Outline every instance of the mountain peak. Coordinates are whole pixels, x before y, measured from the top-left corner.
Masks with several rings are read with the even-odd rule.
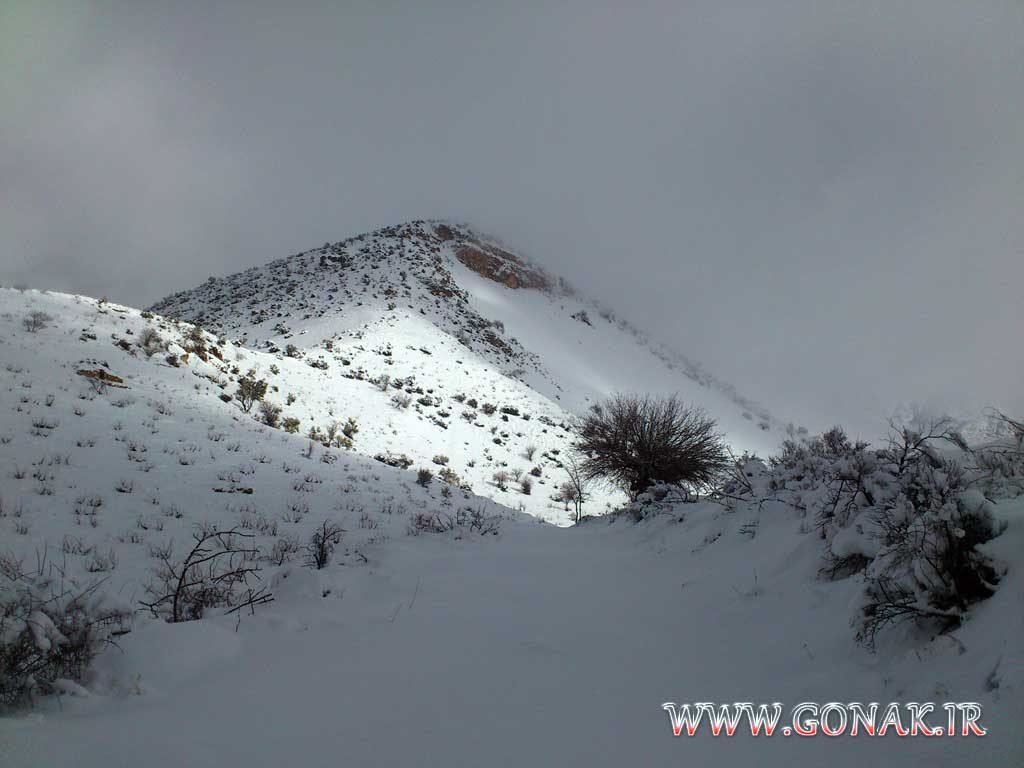
[[[658,343],[602,305],[579,294],[570,284],[507,246],[465,224],[442,220],[414,220],[301,252],[237,274],[209,280],[197,288],[170,296],[153,306],[153,311],[199,324],[250,347],[275,354],[292,347],[319,354],[346,349],[350,359],[358,359],[369,338],[389,347],[390,366],[415,365],[401,350],[414,338],[441,338],[455,357],[469,355],[522,383],[573,413],[617,391],[673,392],[711,411],[738,447],[771,450],[777,445],[779,424],[766,410],[680,353]],[[375,367],[367,362],[362,368],[370,376]]]

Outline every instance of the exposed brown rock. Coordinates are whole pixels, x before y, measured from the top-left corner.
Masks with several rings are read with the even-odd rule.
[[[507,343],[502,338],[492,331],[488,330],[483,333],[483,339],[492,346],[510,355],[511,350]]]
[[[501,283],[512,289],[524,289],[547,290],[551,285],[545,274],[526,264],[516,256],[495,246],[473,241],[455,248],[455,257],[471,270],[490,280]]]
[[[103,382],[111,386],[122,387],[126,387],[123,381],[123,379],[102,369],[80,369],[76,371],[77,374],[87,378]]]

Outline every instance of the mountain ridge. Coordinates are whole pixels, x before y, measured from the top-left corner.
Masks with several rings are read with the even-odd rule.
[[[354,332],[386,313],[412,309],[474,353],[553,399],[561,400],[568,386],[550,373],[551,361],[539,350],[544,343],[528,343],[501,316],[499,304],[526,303],[541,295],[561,318],[602,332],[630,337],[630,344],[644,348],[655,358],[650,367],[662,367],[684,379],[678,388],[703,407],[709,391],[738,407],[745,420],[767,435],[737,442],[769,451],[777,445],[784,425],[763,406],[739,392],[735,386],[712,375],[691,358],[651,338],[608,307],[583,295],[567,280],[467,224],[446,220],[414,220],[303,251],[231,275],[211,278],[195,288],[170,295],[149,307],[152,311],[193,322],[222,334],[234,334],[241,344],[274,352],[316,332],[324,335],[317,343],[336,342],[343,332]],[[570,405],[570,410],[585,408],[597,397],[611,393],[607,388]],[[498,295],[500,302],[480,301],[480,294]],[[497,286],[509,293],[494,293]]]

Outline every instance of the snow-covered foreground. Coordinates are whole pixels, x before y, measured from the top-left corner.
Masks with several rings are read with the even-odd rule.
[[[935,638],[903,629],[887,631],[874,655],[857,644],[851,622],[864,595],[863,573],[831,582],[820,577],[826,547],[807,504],[823,495],[811,476],[785,486],[793,502],[753,495],[736,503],[660,504],[639,524],[625,514],[565,529],[567,510],[555,496],[571,434],[560,394],[578,396],[573,349],[605,349],[569,333],[548,358],[566,363],[528,371],[523,381],[499,372],[488,350],[454,341],[436,325],[404,311],[366,322],[350,334],[312,326],[307,336],[338,338],[294,353],[246,347],[156,315],[82,297],[0,289],[0,557],[29,574],[40,559],[79,589],[94,584],[131,614],[128,631],[100,655],[80,686],[51,675],[59,699],[37,684],[35,705],[0,719],[0,766],[258,766],[300,761],[303,765],[863,765],[1023,765],[1024,756],[1024,503],[1018,471],[992,469],[994,537],[981,544],[1000,577],[991,598],[966,606],[963,626]],[[662,703],[782,702],[787,709],[801,702],[980,702],[985,738],[673,737]],[[157,573],[187,556],[197,531],[237,529],[253,547],[251,562],[275,600],[239,621],[214,603],[199,621],[167,623],[143,607],[164,593]],[[479,307],[530,340],[559,322],[546,298],[527,296],[514,312],[507,293],[452,266]],[[266,398],[302,425],[298,433],[273,428],[238,406],[238,388],[250,368],[267,381]],[[865,507],[856,505],[829,542],[833,555],[862,550]],[[326,522],[345,530],[321,571],[307,567],[309,539]],[[535,488],[497,487],[494,472],[531,467]],[[360,425],[348,441],[303,436],[308,429],[343,425],[350,416]],[[591,515],[615,503],[618,494],[601,491],[586,503]],[[596,380],[589,397],[620,383],[584,368],[578,375]],[[7,622],[5,639],[22,637],[23,625]],[[594,327],[569,316],[573,331],[588,335]],[[483,536],[472,520],[501,529]],[[435,477],[418,478],[418,467],[434,467]]]
[[[816,581],[820,541],[799,531],[796,519],[762,520],[753,539],[740,532],[750,520],[710,504],[683,507],[683,521],[666,514],[641,523],[597,521],[569,530],[522,520],[506,522],[499,537],[411,536],[368,549],[368,568],[284,569],[275,584],[276,602],[241,622],[210,620],[173,625],[145,621],[100,659],[98,688],[117,693],[52,703],[0,723],[3,766],[266,766],[296,763],[305,766],[738,765],[1020,765],[1024,759],[1023,577],[1016,567],[962,630],[914,650],[873,655],[855,646],[848,623],[848,604],[858,589],[854,581]],[[662,702],[797,702],[981,701],[986,738],[908,739],[760,737],[673,738]],[[1016,502],[999,507],[1011,525],[993,549],[1005,559],[1024,550],[1024,504]]]

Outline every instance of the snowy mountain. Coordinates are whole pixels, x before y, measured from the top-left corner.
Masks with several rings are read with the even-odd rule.
[[[862,613],[868,562],[884,560],[868,526],[874,503],[905,501],[879,456],[811,457],[770,472],[761,462],[716,500],[659,503],[565,529],[566,509],[556,498],[570,415],[612,390],[679,392],[717,416],[735,449],[758,448],[780,433],[771,418],[681,358],[652,343],[539,269],[464,228],[416,223],[297,256],[169,298],[149,312],[69,294],[0,289],[0,604],[32,607],[25,620],[0,615],[0,651],[44,654],[74,634],[35,608],[77,598],[110,620],[112,640],[88,668],[36,686],[34,707],[0,719],[4,766],[278,765],[301,754],[304,765],[668,765],[683,761],[727,765],[1018,765],[1024,750],[1018,725],[1024,715],[1023,467],[1018,448],[984,455],[986,464],[958,477],[928,451],[916,450],[930,484],[915,485],[918,500],[949,490],[949,502],[925,519],[985,509],[992,537],[978,545],[992,593],[956,613],[956,630],[937,633],[910,623],[888,628],[874,652],[857,642],[850,624]],[[674,738],[663,702],[979,701],[988,736],[948,739],[734,737]],[[204,585],[186,601],[200,619],[173,623],[167,589],[204,535],[249,579],[223,587],[218,573],[188,572]],[[621,506],[622,496],[597,487],[584,512]],[[239,396],[264,381],[266,409]],[[274,601],[229,613],[264,590]]]
[[[780,424],[764,409],[681,354],[655,342],[607,309],[579,295],[569,283],[467,227],[447,222],[416,221],[330,244],[224,278],[211,278],[198,288],[171,296],[151,307],[154,312],[192,322],[247,347],[280,356],[292,355],[318,367],[305,389],[327,388],[359,418],[368,406],[351,382],[389,377],[394,387],[432,395],[439,405],[423,405],[422,416],[437,428],[424,431],[422,447],[481,456],[481,433],[458,428],[462,413],[474,410],[451,400],[455,396],[517,408],[536,417],[531,424],[515,418],[503,430],[514,434],[488,447],[495,463],[514,465],[523,440],[543,445],[573,416],[613,392],[675,393],[710,412],[736,451],[773,451],[781,440]],[[324,406],[315,399],[297,405],[305,416]],[[416,452],[417,447],[373,443],[373,447]],[[437,419],[438,406],[453,413]],[[430,459],[421,451],[416,460]]]

